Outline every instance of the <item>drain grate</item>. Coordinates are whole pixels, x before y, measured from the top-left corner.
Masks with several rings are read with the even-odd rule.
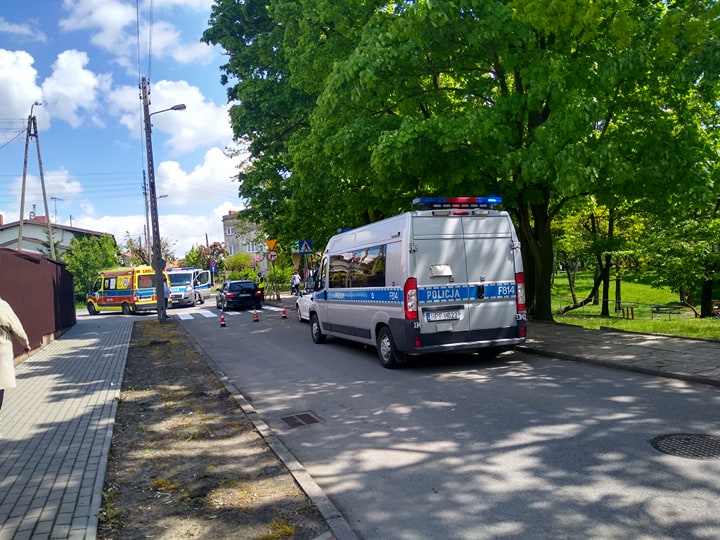
[[[280,418],[291,428],[295,428],[303,426],[321,423],[322,421],[316,414],[311,411],[304,412],[291,415]]]
[[[649,441],[654,448],[661,452],[675,456],[693,459],[715,459],[720,458],[720,437],[703,434],[669,434],[659,436],[654,438]]]

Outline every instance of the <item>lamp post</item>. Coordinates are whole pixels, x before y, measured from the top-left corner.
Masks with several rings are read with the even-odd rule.
[[[165,285],[163,273],[166,263],[162,258],[158,216],[157,200],[153,157],[151,133],[151,115],[173,110],[183,110],[187,107],[183,104],[178,104],[166,109],[149,113],[148,84],[147,78],[143,76],[141,84],[144,118],[148,172],[148,179],[152,233],[152,266],[155,271],[155,280],[158,320],[163,324],[167,319],[165,300]]]

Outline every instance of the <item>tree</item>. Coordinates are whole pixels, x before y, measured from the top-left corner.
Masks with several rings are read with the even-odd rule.
[[[121,265],[121,259],[118,248],[112,236],[106,235],[100,237],[87,235],[73,238],[65,255],[65,260],[68,270],[73,274],[76,299],[84,299],[87,292],[94,283],[100,271]]]
[[[191,250],[185,255],[184,262],[185,266],[190,267],[196,267],[206,269],[210,269],[210,263],[213,259],[219,272],[223,269],[224,261],[229,255],[222,243],[218,242],[214,242],[208,246],[192,246]]]
[[[128,263],[132,266],[145,265],[151,265],[151,255],[147,246],[143,247],[140,239],[136,240],[131,236],[129,232],[126,232],[125,241],[123,248],[130,256]]]
[[[720,282],[720,217],[714,211],[704,214],[669,216],[655,221],[646,239],[645,250],[649,265],[656,284],[667,286],[679,295],[681,301],[692,304],[691,298],[700,291],[700,317],[712,317],[713,284]]]
[[[614,0],[566,3],[551,0],[375,3],[276,0],[268,10],[255,0],[242,3],[219,1],[204,39],[221,45],[231,54],[223,76],[239,79],[229,96],[240,101],[232,116],[236,137],[249,137],[253,159],[250,172],[240,176],[241,194],[249,200],[249,210],[267,221],[304,232],[300,212],[311,212],[313,225],[323,236],[340,226],[352,226],[409,208],[410,201],[417,195],[501,194],[516,220],[523,247],[529,310],[536,319],[552,320],[550,289],[554,267],[551,224],[566,203],[592,193],[605,207],[642,199],[648,207],[673,204],[676,193],[691,194],[697,201],[711,198],[709,171],[716,160],[716,145],[708,136],[706,121],[717,103],[720,62],[716,37],[720,33],[717,3]]]

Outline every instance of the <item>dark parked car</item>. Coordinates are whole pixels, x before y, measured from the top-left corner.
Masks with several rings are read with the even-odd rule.
[[[252,280],[234,280],[225,282],[221,289],[216,296],[216,307],[224,311],[235,308],[251,308],[260,309],[262,306],[262,292]]]

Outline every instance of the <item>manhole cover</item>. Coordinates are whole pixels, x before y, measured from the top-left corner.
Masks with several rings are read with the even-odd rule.
[[[281,418],[290,428],[294,428],[313,424],[320,423],[321,419],[311,411],[299,413],[292,415],[286,416]]]
[[[695,459],[713,459],[720,458],[720,437],[716,436],[701,434],[670,434],[658,436],[649,441],[654,448],[664,453],[680,457]]]

